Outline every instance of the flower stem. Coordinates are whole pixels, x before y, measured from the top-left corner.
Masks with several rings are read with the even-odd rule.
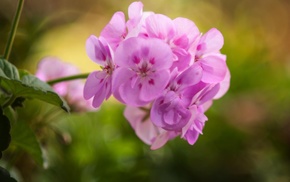
[[[60,82],[69,81],[77,79],[84,79],[88,77],[89,73],[86,73],[82,74],[76,75],[65,77],[60,78],[48,81],[46,82],[50,85],[52,85]]]
[[[21,14],[23,8],[24,0],[19,0],[18,2],[18,6],[16,12],[12,25],[10,33],[8,39],[8,41],[5,48],[3,58],[7,60],[9,59],[10,54],[12,47],[13,43],[17,28],[20,18]]]

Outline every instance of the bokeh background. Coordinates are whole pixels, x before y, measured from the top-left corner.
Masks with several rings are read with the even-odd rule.
[[[43,148],[45,162],[43,166],[36,163],[28,153],[12,146],[4,155],[6,160],[0,164],[8,166],[13,176],[22,182],[79,182],[118,181],[188,182],[193,181],[237,181],[286,182],[290,181],[290,18],[290,0],[285,0],[177,0],[143,0],[144,10],[165,14],[171,18],[186,17],[195,22],[202,33],[215,26],[224,34],[225,44],[221,52],[227,55],[227,63],[232,74],[230,90],[223,98],[215,102],[206,114],[209,119],[204,129],[204,133],[193,147],[177,137],[159,150],[153,151],[139,140],[123,116],[124,106],[112,100],[105,103],[99,111],[84,113],[74,113],[67,115],[58,109],[38,101],[31,100],[25,101],[25,107],[18,110],[19,117],[32,128]],[[126,0],[26,0],[10,59],[18,67],[34,73],[39,60],[46,56],[54,56],[78,66],[85,73],[99,68],[86,57],[85,42],[90,34],[98,36],[115,11],[123,11],[127,15],[127,8],[132,1]],[[18,0],[0,0],[0,51],[4,49]]]

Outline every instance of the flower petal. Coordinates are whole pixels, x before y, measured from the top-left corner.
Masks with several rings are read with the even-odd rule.
[[[228,90],[230,85],[230,78],[231,76],[229,71],[228,68],[224,79],[224,80],[220,82],[220,88],[218,92],[215,96],[214,99],[218,99],[222,97]]]
[[[100,90],[104,89],[104,83],[106,75],[106,73],[102,71],[97,71],[90,73],[85,83],[84,90],[84,97],[85,99],[89,99],[95,95],[99,92],[100,92]]]
[[[150,76],[146,81],[142,82],[142,85],[140,95],[140,99],[146,102],[151,101],[156,98],[160,96],[160,95],[164,90],[170,78],[170,74],[168,70],[164,70],[157,72],[150,75]]]
[[[202,76],[202,71],[203,71],[199,64],[194,64],[188,68],[179,75],[178,76],[176,79],[176,83],[181,86],[180,87],[179,90],[181,90],[190,86],[197,84],[201,80]]]
[[[153,143],[152,142],[153,138],[157,136],[157,130],[156,128],[150,120],[150,119],[145,120],[147,121],[142,121],[137,123],[136,129],[135,131],[137,136],[145,143],[149,145]]]
[[[131,3],[128,9],[128,12],[129,20],[128,20],[126,25],[127,25],[129,31],[136,27],[139,23],[142,17],[143,10],[143,6],[142,2],[134,2],[132,3]]]
[[[222,81],[225,77],[227,71],[227,67],[225,61],[220,57],[212,55],[210,55],[201,59],[200,62],[201,66],[203,70],[203,75],[201,80],[206,83],[217,83]]]
[[[109,23],[104,28],[101,33],[101,36],[105,38],[108,42],[114,51],[119,44],[123,39],[124,39],[127,33],[126,32],[125,16],[123,12],[116,12],[111,19]]]
[[[86,44],[86,48],[87,54],[91,60],[92,60],[102,66],[104,66],[106,62],[107,58],[111,58],[109,50],[107,50],[103,44],[98,38],[93,35],[92,35],[87,39]]]
[[[192,129],[193,130],[188,130],[185,135],[184,138],[185,139],[187,140],[190,145],[196,144],[195,143],[197,140],[200,134],[196,130]]]
[[[166,16],[161,14],[152,14],[154,15],[150,15],[145,21],[145,24],[147,32],[149,36],[149,37],[156,38],[167,41],[173,38],[175,34],[175,28],[172,20]]]
[[[199,37],[200,33],[196,25],[190,20],[186,18],[183,18],[179,17],[175,19],[174,18],[173,22],[176,28],[176,34],[174,40],[175,40],[174,43],[180,47],[185,48],[183,49],[188,49],[191,44],[195,42],[195,40]],[[183,41],[180,40],[183,39]]]
[[[126,82],[120,86],[118,91],[120,96],[121,96],[121,100],[119,101],[124,101],[125,104],[132,106],[143,106],[149,103],[149,101],[146,101],[140,100],[139,96],[140,90],[140,88],[137,84],[133,89],[130,82]]]
[[[142,59],[144,59],[149,62],[150,59],[154,59],[154,63],[150,63],[154,69],[160,70],[161,69],[167,69],[171,66],[173,61],[172,58],[172,53],[170,47],[162,41],[157,39],[146,39],[133,37],[127,39],[120,44],[115,53],[115,62],[118,66],[123,67],[127,67],[136,68]],[[143,55],[145,50],[146,50],[147,54],[147,56]]]
[[[199,99],[196,103],[197,105],[201,105],[213,99],[216,94],[218,93],[220,85],[218,84],[211,86],[202,91],[201,96],[200,94]]]
[[[153,123],[157,126],[170,131],[180,131],[182,127],[184,127],[188,122],[191,116],[191,112],[185,107],[184,106],[182,100],[180,100],[178,96],[173,92],[169,92],[164,96],[162,96],[155,100],[155,102],[154,102],[150,113],[150,117]]]
[[[94,96],[92,105],[94,105],[92,106],[96,108],[100,107],[100,106],[105,99],[106,97],[106,90],[103,88],[99,90],[98,94]]]
[[[151,146],[151,150],[155,150],[160,148],[165,145],[168,140],[169,140],[170,134],[169,132],[164,131],[154,139],[154,141]]]
[[[217,52],[221,49],[224,43],[224,40],[223,36],[220,31],[215,28],[212,28],[201,37],[200,42],[200,43],[205,44],[205,48],[202,52],[202,54],[212,53]]]
[[[143,106],[147,104],[148,102],[141,101],[139,98],[140,88],[139,84],[135,84],[133,88],[132,85],[131,80],[135,78],[136,77],[135,73],[127,68],[120,67],[116,69],[113,74],[113,85],[112,87],[113,93],[116,99],[125,104],[127,104],[133,106]]]

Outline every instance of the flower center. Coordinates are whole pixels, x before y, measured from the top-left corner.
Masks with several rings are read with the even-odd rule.
[[[114,66],[110,64],[109,64],[102,68],[103,70],[104,71],[109,75],[112,75],[114,68]]]

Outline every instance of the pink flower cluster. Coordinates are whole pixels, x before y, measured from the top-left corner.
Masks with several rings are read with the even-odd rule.
[[[220,53],[223,43],[223,36],[217,29],[213,28],[203,35],[191,20],[184,18],[171,19],[164,15],[151,12],[143,12],[143,3],[135,2],[128,7],[128,14],[129,20],[125,20],[124,12],[116,12],[102,31],[99,38],[93,35],[88,38],[86,44],[87,53],[91,60],[100,65],[103,70],[92,72],[88,77],[84,89],[85,100],[93,97],[93,107],[100,107],[103,101],[112,95],[118,100],[127,106],[124,114],[140,139],[151,146],[151,149],[157,149],[161,147],[169,140],[178,136],[188,141],[191,145],[195,143],[199,135],[201,134],[207,118],[204,113],[211,105],[212,101],[221,97],[228,90],[230,77],[226,62],[226,56]]]
[[[94,109],[91,105],[91,101],[87,101],[83,99],[83,94],[84,84],[82,81],[78,80],[71,80],[73,81],[69,81],[57,83],[52,86],[52,87],[56,93],[63,97],[68,103],[72,110],[73,111],[79,111],[77,112],[94,110]],[[41,60],[38,65],[37,71],[35,75],[41,80],[44,81],[49,81],[60,78],[74,75],[79,74],[80,74],[80,72],[77,67],[68,63],[66,63],[55,57],[46,57]]]

